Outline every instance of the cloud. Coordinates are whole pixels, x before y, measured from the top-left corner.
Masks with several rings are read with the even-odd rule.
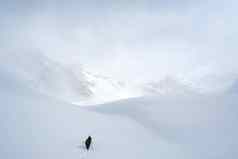
[[[96,72],[113,76],[117,78],[142,81],[156,79],[169,75],[186,77],[193,72],[199,72],[203,74],[200,70],[208,69],[204,72],[226,72],[229,70],[237,71],[238,65],[233,61],[238,57],[236,44],[237,38],[237,23],[235,19],[237,15],[237,11],[234,7],[237,2],[230,0],[226,1],[220,0],[216,1],[212,0],[208,1],[203,0],[199,1],[175,0],[163,1],[161,0],[157,1],[153,0],[149,1],[140,0],[134,1],[95,1],[91,0],[87,1],[78,1],[74,0],[68,1],[63,0],[59,1],[47,0],[43,1],[25,1],[21,3],[14,1],[9,2],[5,7],[1,5],[3,9],[0,14],[2,26],[0,33],[3,35],[0,39],[3,45],[9,47],[15,46],[20,47],[31,47],[39,49],[50,57],[61,62],[70,64],[80,63],[90,70]],[[11,12],[11,8],[17,8],[15,12]]]

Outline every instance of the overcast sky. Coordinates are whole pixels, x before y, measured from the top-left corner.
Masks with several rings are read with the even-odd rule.
[[[235,0],[128,0],[37,0],[33,1],[27,0],[0,0],[0,46],[3,48],[14,48],[18,50],[20,55],[21,49],[37,50],[60,62],[71,64],[82,65],[86,70],[124,80],[145,81],[157,80],[169,75],[170,76],[189,78],[200,78],[209,74],[235,74],[238,70],[238,49],[237,44],[238,38],[238,13],[237,8],[238,4]]]

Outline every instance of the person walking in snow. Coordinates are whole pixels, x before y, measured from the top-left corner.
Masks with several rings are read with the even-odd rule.
[[[88,151],[90,147],[92,142],[92,137],[90,136],[86,139],[85,144],[86,148]]]

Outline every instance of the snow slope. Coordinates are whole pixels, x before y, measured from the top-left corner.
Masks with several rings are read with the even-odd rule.
[[[87,105],[100,104],[108,102],[113,102],[111,101],[126,99],[134,97],[138,97],[143,95],[143,92],[141,88],[135,84],[123,81],[119,81],[109,77],[91,73],[92,72],[82,71],[85,77],[89,83],[90,83],[89,88],[93,93],[92,97],[88,100],[82,101],[76,104]]]
[[[8,159],[22,158],[27,159],[46,159],[87,158],[91,159],[110,158],[143,159],[147,158],[180,159],[191,159],[235,158],[238,156],[236,151],[237,143],[237,126],[236,126],[238,114],[235,97],[231,95],[217,98],[207,97],[194,97],[188,98],[184,96],[176,97],[159,97],[141,98],[122,101],[94,107],[87,107],[81,108],[44,96],[33,90],[24,87],[24,84],[13,75],[1,70],[0,98],[1,102],[0,131],[1,144],[0,151],[0,157]],[[93,144],[93,149],[87,153],[81,143],[88,135],[92,135],[95,140]]]
[[[25,83],[25,86],[41,92],[43,94],[69,102],[84,105],[100,104],[102,103],[146,95],[157,94],[169,94],[177,92],[184,93],[190,93],[185,85],[181,84],[177,81],[170,78],[170,80],[163,80],[156,83],[135,84],[133,81],[129,82],[115,80],[115,79],[108,77],[89,72],[81,66],[76,65],[70,66],[62,65],[48,58],[38,51],[34,50],[27,50],[21,49],[17,50],[3,50],[2,48],[0,56],[0,67],[5,70],[12,73],[17,75],[18,79]]]
[[[92,96],[86,100],[78,102],[75,104],[84,105],[92,105],[99,104],[121,100],[125,99],[145,96],[158,95],[165,95],[169,96],[174,95],[180,95],[199,94],[200,90],[194,88],[187,82],[167,76],[164,78],[156,80],[152,82],[136,83],[133,81],[119,81],[114,79],[110,77],[105,76],[88,72],[83,69],[79,71],[85,76],[85,78],[88,82],[88,88],[92,91]],[[73,66],[72,68],[73,72],[77,72]]]
[[[143,159],[147,158],[180,159],[234,159],[238,157],[237,147],[238,145],[238,129],[236,123],[238,122],[237,93],[227,93],[214,96],[203,96],[191,93],[190,95],[178,94],[171,95],[166,94],[158,96],[136,98],[107,104],[89,107],[79,107],[45,95],[42,91],[28,85],[27,81],[18,70],[17,63],[10,63],[6,59],[1,61],[0,74],[0,99],[1,103],[0,128],[0,158],[9,159],[69,159],[107,159],[112,158],[119,159],[123,158],[128,159]],[[88,135],[92,136],[94,140],[92,149],[88,153],[83,146],[82,142]]]
[[[169,76],[168,76],[163,79],[156,82],[151,82],[141,85],[141,87],[145,95],[164,95],[168,96],[175,95],[187,95],[196,93],[200,92],[198,90],[194,89],[188,84],[177,79],[173,78]]]
[[[13,49],[14,50],[0,50],[0,67],[5,70],[12,73],[17,75],[18,80],[24,81],[26,86],[41,92],[43,94],[57,98],[67,101],[76,101],[83,100],[90,97],[92,93],[88,87],[88,83],[83,74],[77,74],[77,76],[69,69],[49,59],[38,51],[34,50],[25,50],[21,49],[17,51]]]
[[[237,149],[238,143],[238,128],[236,124],[238,121],[237,94],[225,94],[217,96],[203,96],[199,95],[181,96],[160,96],[137,98],[106,104],[91,108],[89,108],[101,113],[118,115],[127,117],[142,125],[149,130],[151,130],[156,136],[161,137],[172,143],[176,143],[187,150],[192,150],[192,158],[204,158],[208,159],[217,158],[236,158],[238,155]]]
[[[60,159],[73,158],[119,158],[155,158],[159,157],[168,158],[174,158],[180,156],[180,158],[186,158],[186,155],[177,144],[172,144],[162,138],[156,136],[141,125],[127,118],[120,116],[114,116],[90,112],[77,107],[73,105],[67,104],[39,94],[33,90],[22,87],[24,84],[19,81],[15,75],[13,80],[1,70],[1,84],[0,98],[1,102],[0,131],[1,133],[0,158],[13,159],[17,158],[32,159],[50,159],[55,158]],[[88,135],[92,135],[95,140],[92,150],[88,152],[84,149],[82,142]],[[14,87],[10,86],[14,83]]]

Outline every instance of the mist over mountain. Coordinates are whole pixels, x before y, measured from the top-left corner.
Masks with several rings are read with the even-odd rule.
[[[222,159],[236,157],[238,156],[236,148],[238,144],[238,140],[237,136],[238,130],[235,124],[238,120],[237,97],[237,93],[230,93],[202,95],[191,92],[189,86],[182,84],[175,79],[167,78],[153,85],[149,84],[150,97],[147,96],[122,100],[104,104],[85,107],[71,104],[72,99],[67,96],[68,99],[60,98],[60,94],[48,95],[55,91],[58,85],[54,85],[48,89],[47,85],[50,81],[54,81],[58,84],[58,78],[67,75],[71,80],[72,70],[67,73],[68,69],[46,59],[42,55],[36,56],[29,54],[9,54],[1,55],[0,80],[0,95],[2,115],[0,117],[0,129],[1,133],[0,138],[2,142],[0,146],[0,157],[6,158],[16,159],[20,157],[27,159],[48,159],[53,158],[64,159],[69,157],[73,159],[81,158],[100,159],[106,158],[127,159],[136,158],[134,159],[156,158],[172,159],[176,158],[181,159],[213,159],[214,157]],[[83,81],[87,83],[86,88],[92,92],[96,98],[99,92],[104,88],[111,86],[108,92],[113,93],[113,91],[124,90],[128,86],[124,83],[116,82],[110,78],[99,75],[94,75],[87,73]],[[42,91],[32,83],[32,81],[38,81],[40,75],[44,74],[46,68],[53,76],[47,76],[53,79],[46,78],[43,83],[37,83],[46,90]],[[84,141],[89,134],[93,137],[93,145],[89,151],[85,150]],[[68,87],[72,82],[65,79],[59,82],[61,86]],[[102,90],[102,96],[106,95],[107,90]],[[36,59],[43,60],[42,63],[37,63]],[[80,97],[86,95],[83,93],[78,93]],[[78,77],[81,73],[72,75]],[[74,89],[68,89],[74,93]],[[98,88],[96,91],[91,88]]]
[[[37,52],[34,50],[23,50],[25,51],[20,50],[19,52],[15,51],[10,51],[2,52],[0,56],[1,64],[1,69],[7,70],[7,72],[13,76],[16,76],[18,80],[22,81],[26,87],[30,88],[42,93],[50,96],[68,101],[73,101],[81,99],[91,97],[92,93],[88,87],[88,83],[85,78],[83,74],[77,74],[77,76],[69,69],[61,65],[60,64],[49,59],[41,53]]]
[[[146,84],[142,87],[145,92],[149,94],[148,95],[158,94],[159,95],[187,95],[192,94],[199,93],[199,90],[197,90],[191,86],[187,83],[171,77],[168,76],[163,79],[157,82],[151,82]]]
[[[1,52],[1,69],[10,76],[16,76],[19,81],[21,81],[22,85],[44,94],[66,101],[83,105],[101,104],[107,102],[124,99],[152,95],[175,95],[173,96],[181,95],[200,94],[202,89],[198,87],[201,86],[201,81],[198,85],[196,82],[183,80],[169,76],[149,82],[143,83],[137,83],[134,81],[122,81],[100,74],[94,72],[90,72],[82,65],[65,65],[54,61],[47,57],[42,53],[38,52],[35,50],[18,50],[22,53],[15,51],[8,51],[10,50]],[[217,87],[229,88],[227,87],[231,85],[224,86],[224,85],[219,86],[220,82],[217,82]],[[215,77],[212,81],[216,81]]]
[[[238,15],[238,0],[97,0],[0,0],[0,159],[238,159],[238,153],[238,106],[238,49],[237,45],[238,37]],[[85,141],[91,136],[91,144]]]

